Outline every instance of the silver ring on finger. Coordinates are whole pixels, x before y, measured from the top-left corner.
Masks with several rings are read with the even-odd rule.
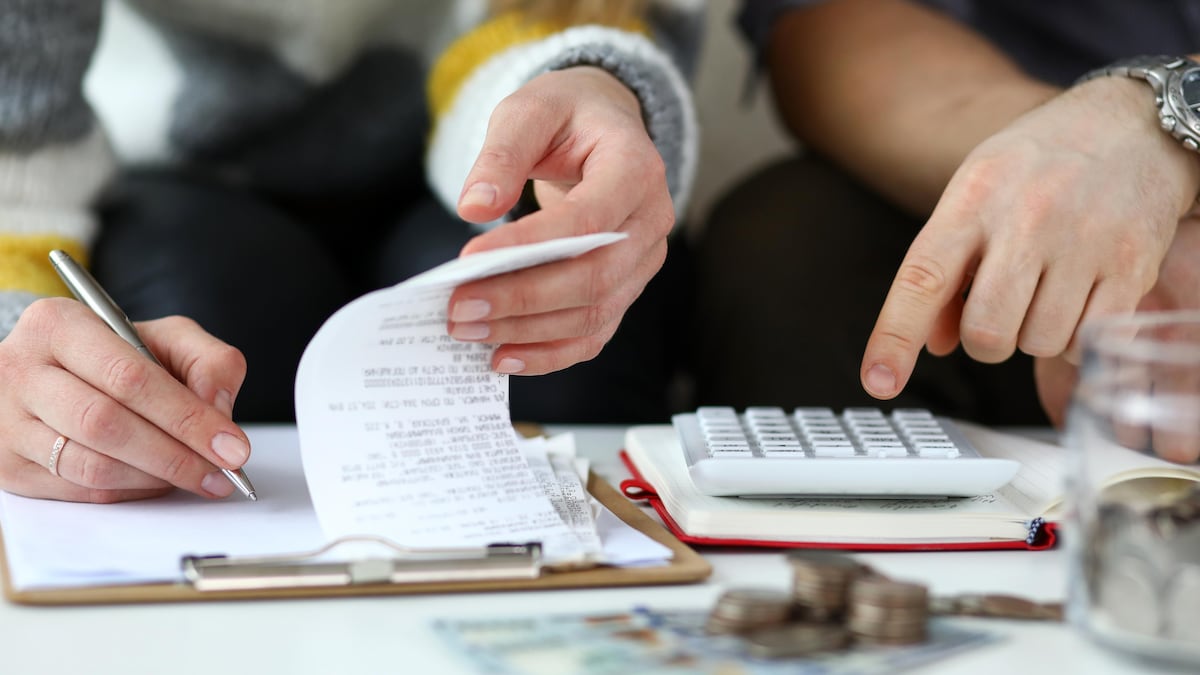
[[[69,440],[66,436],[59,435],[55,440],[50,453],[47,464],[50,473],[56,477],[61,477],[59,470],[59,461],[62,451]]]

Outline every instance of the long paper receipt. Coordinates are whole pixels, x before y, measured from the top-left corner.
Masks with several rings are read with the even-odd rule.
[[[541,541],[548,562],[585,559],[596,555],[595,537],[572,526],[546,494],[544,471],[534,471],[524,454],[508,413],[508,378],[490,369],[494,345],[455,341],[446,332],[450,292],[461,283],[582,254],[625,237],[608,232],[495,250],[458,258],[397,285],[362,296],[333,315],[311,341],[302,358],[296,380],[296,413],[304,472],[320,525],[327,539],[371,533],[410,547],[479,545],[503,541]]]

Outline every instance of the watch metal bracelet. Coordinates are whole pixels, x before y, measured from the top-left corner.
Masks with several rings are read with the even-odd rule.
[[[1141,56],[1124,59],[1091,71],[1085,74],[1077,80],[1077,84],[1090,80],[1107,76],[1130,77],[1147,81],[1153,89],[1156,95],[1160,95],[1165,89],[1167,82],[1164,75],[1187,64],[1191,61],[1187,58],[1164,55],[1159,56]]]
[[[1165,55],[1147,55],[1124,59],[1086,73],[1077,80],[1076,84],[1106,76],[1129,77],[1143,80],[1150,85],[1155,95],[1155,105],[1158,110],[1161,127],[1178,139],[1185,148],[1194,151],[1200,151],[1200,118],[1192,112],[1180,92],[1179,73],[1191,67],[1200,67],[1200,63],[1186,57]]]

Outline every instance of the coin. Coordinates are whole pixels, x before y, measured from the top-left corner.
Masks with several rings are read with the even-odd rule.
[[[986,617],[1020,620],[1042,620],[1059,621],[1063,620],[1063,608],[1061,603],[1052,602],[1042,603],[1016,596],[1001,594],[965,594],[957,596],[931,598],[929,605],[929,614],[944,615]]]
[[[793,598],[803,618],[818,621],[826,621],[840,617],[844,613],[847,591],[853,580],[870,571],[848,555],[832,551],[807,550],[790,553],[788,560],[793,572]]]
[[[790,618],[792,607],[791,598],[785,593],[768,589],[748,588],[735,588],[724,591],[718,599],[708,617],[705,626],[707,631],[714,634],[741,633],[766,626],[782,624]]]
[[[929,608],[928,588],[921,584],[892,580],[884,578],[865,577],[857,580],[851,585],[848,598],[847,627],[857,640],[870,644],[911,644],[923,641],[926,636]]]
[[[1200,563],[1183,566],[1171,580],[1166,597],[1165,620],[1165,633],[1169,638],[1192,644],[1200,643]]]
[[[1126,555],[1104,560],[1097,580],[1097,607],[1113,625],[1137,634],[1154,636],[1160,633],[1162,621],[1158,590],[1158,572],[1152,564],[1138,555]]]
[[[800,657],[822,652],[842,649],[849,643],[850,637],[849,631],[842,625],[833,623],[797,622],[754,631],[745,637],[747,653],[756,658],[772,659]]]

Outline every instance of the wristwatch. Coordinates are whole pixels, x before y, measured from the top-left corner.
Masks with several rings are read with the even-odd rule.
[[[1193,151],[1200,151],[1200,63],[1186,57],[1159,55],[1151,56],[1147,55],[1121,60],[1102,68],[1087,73],[1079,79],[1077,83],[1105,76],[1122,76],[1138,78],[1147,81],[1153,90],[1162,128],[1181,141],[1183,146]]]

